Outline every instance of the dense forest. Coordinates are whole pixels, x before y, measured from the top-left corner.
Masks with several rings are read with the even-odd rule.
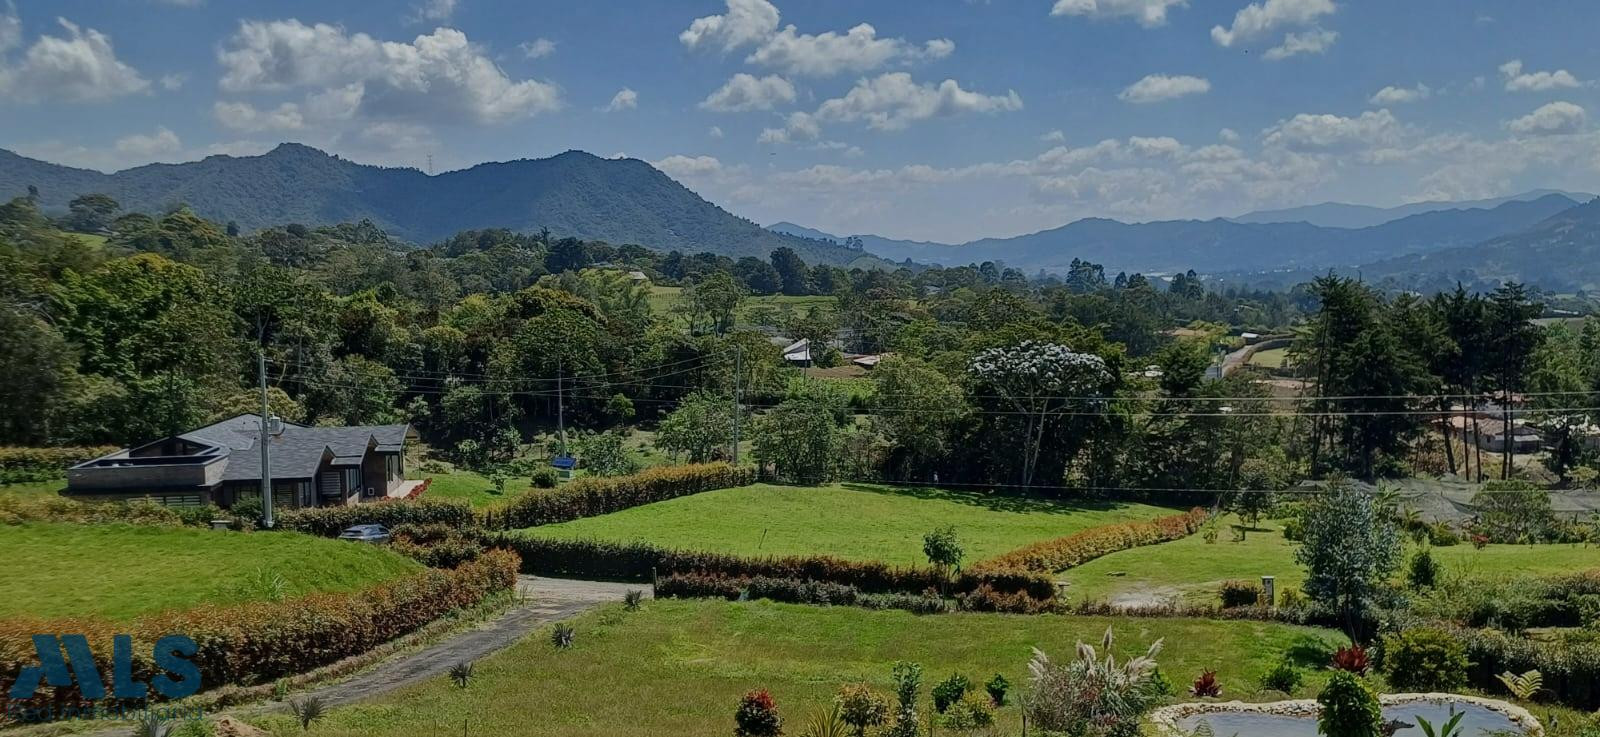
[[[463,231],[421,249],[397,242],[369,221],[314,228],[291,224],[242,235],[180,206],[162,214],[127,213],[106,195],[85,195],[53,219],[25,196],[0,207],[0,361],[9,380],[0,391],[0,444],[134,443],[258,407],[256,356],[264,355],[274,412],[293,421],[355,424],[409,421],[433,447],[472,467],[493,467],[518,457],[563,414],[569,428],[608,436],[635,427],[652,429],[658,449],[696,459],[724,456],[736,418],[773,474],[792,479],[854,477],[1071,488],[1108,495],[1196,489],[1281,489],[1305,477],[1345,474],[1368,479],[1430,471],[1485,474],[1483,460],[1434,428],[1453,405],[1511,393],[1527,394],[1536,421],[1566,428],[1548,465],[1563,483],[1593,459],[1578,440],[1600,387],[1600,325],[1537,327],[1541,308],[1516,284],[1486,295],[1386,296],[1354,280],[1329,276],[1279,293],[1210,288],[1191,272],[1157,280],[1075,260],[1064,276],[1029,275],[999,263],[886,271],[807,263],[792,249],[777,247],[766,259],[673,251],[500,230]],[[1219,349],[1246,331],[1286,336],[1301,392],[1283,397],[1251,370],[1216,375]],[[844,354],[890,354],[861,379],[819,378],[781,360],[782,342],[811,339],[816,368],[840,363]]]

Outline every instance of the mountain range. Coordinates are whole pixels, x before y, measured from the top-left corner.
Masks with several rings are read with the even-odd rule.
[[[861,252],[831,242],[778,234],[719,208],[645,162],[635,159],[605,159],[576,150],[545,158],[483,164],[432,176],[412,168],[388,168],[355,163],[304,145],[285,143],[260,156],[211,156],[197,162],[146,165],[110,174],[48,163],[0,149],[0,198],[19,196],[35,186],[46,210],[64,210],[71,199],[85,193],[107,193],[130,211],[155,212],[182,202],[210,220],[237,223],[244,231],[291,223],[319,225],[370,219],[393,236],[417,243],[435,242],[465,229],[500,227],[526,232],[548,228],[553,234],[688,252],[710,251],[734,257],[752,256],[764,259],[777,247],[793,247],[806,261],[841,264],[877,262]]]
[[[1323,227],[1356,228],[1375,226],[1411,215],[1447,209],[1489,209],[1511,201],[1526,201],[1552,194],[1559,194],[1578,202],[1585,202],[1595,198],[1594,194],[1547,189],[1537,189],[1507,197],[1462,201],[1430,201],[1410,203],[1393,207],[1380,207],[1332,202],[1283,209],[1254,211],[1228,219],[1243,223],[1305,222]]]

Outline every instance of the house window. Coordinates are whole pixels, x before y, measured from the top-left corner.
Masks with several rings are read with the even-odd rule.
[[[202,495],[197,493],[185,494],[169,494],[151,494],[147,498],[163,506],[170,507],[197,507],[203,504]]]
[[[396,480],[400,478],[400,464],[398,455],[390,455],[386,457],[386,480]]]
[[[361,473],[359,469],[348,469],[344,471],[344,487],[347,495],[362,490]]]

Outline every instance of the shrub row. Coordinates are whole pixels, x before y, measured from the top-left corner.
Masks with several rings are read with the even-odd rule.
[[[1205,509],[1196,508],[1187,513],[1157,518],[1146,522],[1121,523],[1091,528],[1063,537],[1037,542],[980,562],[972,567],[977,570],[1020,570],[1047,574],[1069,569],[1107,554],[1136,547],[1178,540],[1196,532],[1210,515]]]
[[[513,549],[523,557],[524,572],[532,574],[650,582],[653,575],[699,573],[733,577],[760,577],[819,581],[851,586],[864,593],[917,593],[950,585],[958,593],[972,592],[984,586],[1001,593],[1022,593],[1034,599],[1047,600],[1054,596],[1055,584],[1048,576],[1024,571],[986,571],[963,572],[950,581],[933,568],[898,567],[879,562],[850,561],[828,556],[810,556],[749,558],[733,555],[665,549],[644,543],[545,539],[526,533],[487,533],[482,540],[483,546]]]
[[[112,637],[119,632],[133,637],[133,671],[137,680],[146,681],[155,673],[150,658],[152,644],[165,634],[186,634],[198,644],[198,652],[189,660],[199,668],[203,690],[230,684],[259,684],[338,661],[409,633],[454,610],[476,605],[492,594],[514,587],[519,563],[514,553],[493,551],[454,570],[429,570],[356,592],[316,594],[284,601],[210,606],[147,617],[129,625],[100,621],[21,618],[0,621],[0,684],[12,684],[22,668],[37,662],[30,636],[36,633],[81,633],[87,636],[102,674],[111,674]],[[34,707],[80,701],[76,687],[44,688],[30,700],[16,705]]]
[[[59,447],[40,448],[28,447],[0,446],[0,484],[45,481],[64,478],[67,467],[119,450],[113,446]]]
[[[636,474],[612,477],[585,477],[554,490],[529,492],[505,504],[485,511],[482,523],[485,528],[501,530],[526,528],[612,513],[625,509],[707,491],[747,485],[755,482],[755,470],[722,463],[709,463],[650,468]]]
[[[1538,669],[1543,678],[1543,687],[1550,696],[1563,704],[1587,711],[1600,707],[1600,644],[1580,642],[1541,641],[1489,629],[1452,629],[1451,633],[1465,645],[1468,681],[1475,687],[1494,692],[1504,689],[1496,676],[1508,672],[1519,674]]]
[[[87,503],[64,497],[52,495],[45,496],[0,494],[0,524],[16,524],[25,522],[120,523],[163,526],[177,526],[182,525],[205,526],[222,511],[212,506],[172,508],[144,499],[124,501]]]
[[[392,538],[391,549],[414,559],[431,568],[455,568],[465,563],[479,559],[484,551],[475,534],[440,524],[424,525],[403,524],[391,530]]]
[[[386,501],[348,506],[307,508],[284,511],[276,517],[277,528],[323,536],[335,536],[348,527],[360,524],[381,524],[392,529],[401,525],[443,525],[460,529],[473,527],[477,520],[471,508],[465,501],[416,499]]]
[[[935,593],[911,594],[903,593],[869,594],[849,585],[793,578],[727,576],[697,573],[671,575],[658,580],[654,594],[659,597],[688,598],[720,598],[728,600],[761,599],[801,604],[858,606],[877,609],[902,609],[921,614],[943,613],[951,609],[950,604]]]

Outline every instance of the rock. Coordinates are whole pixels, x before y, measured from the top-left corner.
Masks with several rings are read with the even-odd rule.
[[[215,720],[214,727],[214,737],[270,737],[269,733],[238,720],[230,716],[223,716]]]

